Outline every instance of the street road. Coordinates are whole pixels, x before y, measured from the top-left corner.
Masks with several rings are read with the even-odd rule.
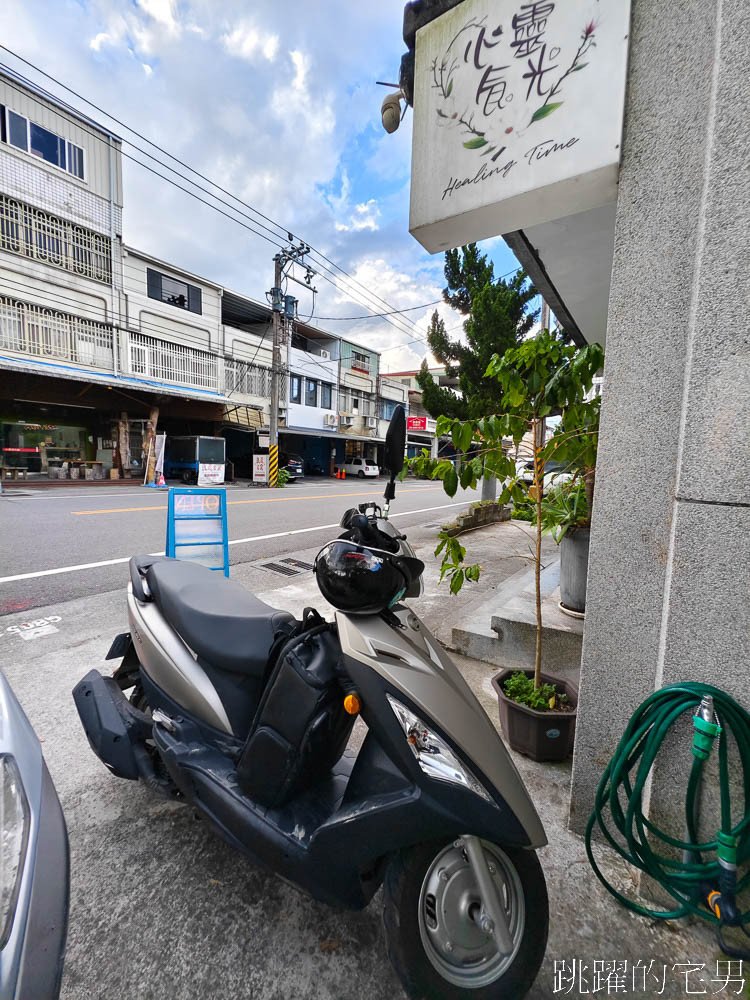
[[[127,561],[132,554],[161,553],[165,545],[167,492],[135,487],[90,490],[24,491],[23,496],[8,490],[0,498],[0,616],[53,603],[124,588],[128,580]],[[228,488],[228,516],[231,565],[291,555],[314,545],[321,546],[334,535],[343,510],[369,499],[382,497],[385,480],[337,480],[317,479],[289,484],[282,492],[240,487]],[[392,512],[401,528],[451,520],[454,512],[478,497],[474,491],[461,491],[451,500],[437,483],[409,480],[398,487]]]

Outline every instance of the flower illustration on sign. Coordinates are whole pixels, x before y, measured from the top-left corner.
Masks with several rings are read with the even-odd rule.
[[[502,154],[512,133],[523,135],[528,128],[552,114],[564,104],[565,83],[571,76],[589,66],[586,56],[595,45],[597,23],[591,19],[581,31],[576,50],[569,59],[564,59],[561,46],[548,42],[548,27],[556,5],[555,0],[533,0],[520,5],[507,27],[501,22],[491,26],[487,16],[469,18],[454,36],[442,55],[431,63],[432,87],[438,93],[437,126],[455,129],[463,136],[463,148],[477,150],[494,161]],[[520,97],[514,104],[515,86],[519,89]]]

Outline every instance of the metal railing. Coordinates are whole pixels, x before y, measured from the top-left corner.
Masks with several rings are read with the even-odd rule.
[[[114,332],[111,326],[0,295],[0,349],[29,356],[60,360],[114,371]]]
[[[111,241],[105,236],[4,195],[0,193],[0,249],[49,264],[59,268],[109,284],[112,276]]]
[[[153,379],[218,391],[219,385],[218,357],[208,352],[175,343],[169,343],[144,334],[131,332],[128,336],[128,353],[129,369],[131,373]]]
[[[224,388],[226,397],[239,396],[246,396],[266,398],[270,398],[271,392],[271,368],[236,359],[224,358]],[[286,378],[280,377],[280,401],[286,401]]]

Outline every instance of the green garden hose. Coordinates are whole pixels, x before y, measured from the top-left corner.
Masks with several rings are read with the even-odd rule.
[[[744,926],[750,922],[750,909],[740,913],[736,903],[737,894],[750,884],[750,871],[738,880],[737,869],[750,856],[750,715],[732,697],[711,685],[687,683],[664,687],[645,700],[632,716],[597,788],[594,809],[586,827],[586,850],[591,867],[606,889],[627,909],[651,919],[677,919],[691,914],[715,925],[721,950],[735,958],[749,958],[750,953],[727,945],[723,936],[724,926],[738,926],[750,937]],[[685,796],[685,841],[667,834],[642,814],[644,789],[655,760],[674,723],[688,710],[693,714],[693,757]],[[611,846],[631,865],[650,876],[676,901],[672,909],[656,910],[630,900],[611,885],[598,867],[592,852],[592,835],[596,825]],[[697,840],[699,798],[703,769],[717,738],[721,819],[715,840],[701,843]],[[733,828],[728,761],[727,732],[733,735],[741,762],[744,816]],[[609,821],[625,843],[617,842],[604,817],[609,810]],[[661,853],[666,845],[674,852],[671,857]]]

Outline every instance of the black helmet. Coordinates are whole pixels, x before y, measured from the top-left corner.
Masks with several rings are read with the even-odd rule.
[[[338,610],[356,614],[377,614],[391,607],[405,594],[413,580],[419,577],[424,569],[424,564],[417,559],[366,546],[344,539],[338,539],[328,543],[317,555],[314,566],[319,588],[324,598]]]

